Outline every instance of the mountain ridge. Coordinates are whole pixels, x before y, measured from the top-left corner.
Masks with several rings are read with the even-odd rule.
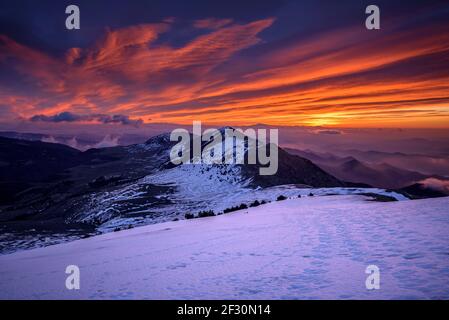
[[[62,222],[73,221],[78,222],[74,217],[79,216],[80,208],[90,203],[94,208],[95,196],[128,187],[140,185],[144,177],[175,168],[170,161],[170,149],[177,143],[170,141],[168,132],[150,138],[144,143],[125,146],[120,146],[80,151],[65,145],[35,141],[27,141],[0,137],[0,180],[2,189],[11,190],[2,197],[0,204],[0,221],[13,224],[26,221],[33,226],[32,222],[48,219],[56,219]],[[310,161],[297,156],[291,155],[279,148],[279,171],[273,176],[258,176],[259,165],[233,165],[228,168],[236,167],[236,171],[230,170],[227,174],[234,175],[239,174],[235,178],[250,188],[264,188],[284,184],[303,184],[315,187],[343,187],[345,184],[316,166]],[[155,197],[163,197],[164,192],[174,192],[175,186],[168,187],[142,184],[142,193],[147,195],[148,199],[130,200],[135,205],[138,201],[140,206],[151,209],[147,204],[160,203]],[[16,171],[11,171],[12,163],[22,163],[34,158],[34,166],[29,167],[17,164]],[[22,176],[21,185],[12,188],[17,176]],[[31,171],[39,168],[39,175],[34,179]],[[51,162],[45,157],[37,157],[42,153],[50,157]],[[14,161],[10,161],[13,154],[17,154]],[[122,212],[134,212],[128,208]],[[203,142],[202,149],[208,144]],[[87,221],[95,224],[95,221]]]

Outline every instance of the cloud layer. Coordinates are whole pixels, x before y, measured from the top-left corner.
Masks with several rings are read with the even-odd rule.
[[[429,178],[419,182],[424,185],[428,188],[436,190],[448,195],[449,195],[449,180],[444,180],[433,178]]]
[[[276,23],[276,18],[267,18],[245,23],[238,23],[230,19],[209,18],[195,21],[185,30],[192,35],[181,45],[174,45],[164,39],[176,31],[172,19],[156,24],[141,24],[108,31],[92,47],[68,49],[64,56],[54,56],[19,43],[4,35],[0,35],[0,68],[12,81],[0,80],[0,98],[3,106],[2,115],[11,122],[18,118],[50,122],[94,122],[138,125],[143,121],[185,123],[200,120],[213,124],[236,124],[266,123],[276,125],[305,125],[437,127],[448,127],[449,120],[449,24],[437,23],[423,27],[404,28],[404,23],[399,20],[382,26],[395,32],[370,32],[360,26],[353,26],[327,32],[308,38],[301,37],[267,43],[262,35]]]
[[[140,119],[132,120],[128,116],[122,115],[112,115],[98,114],[82,115],[76,114],[69,112],[63,112],[58,114],[50,116],[44,115],[38,115],[32,116],[29,120],[33,122],[52,122],[56,123],[63,122],[78,122],[83,123],[90,122],[94,122],[106,124],[117,124],[138,126],[142,124],[144,120]]]

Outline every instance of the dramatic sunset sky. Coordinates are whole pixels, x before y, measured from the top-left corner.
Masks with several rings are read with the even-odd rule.
[[[25,122],[32,124],[53,123],[103,123],[135,126],[144,123],[190,123],[194,120],[201,120],[210,124],[248,125],[253,124],[353,127],[449,128],[449,3],[445,1],[293,1],[285,0],[231,1],[157,0],[137,1],[17,1],[1,1],[0,8],[0,123],[7,124]],[[370,31],[365,28],[365,7],[375,3],[381,8],[381,31]],[[76,3],[81,9],[81,30],[65,30],[65,6]]]

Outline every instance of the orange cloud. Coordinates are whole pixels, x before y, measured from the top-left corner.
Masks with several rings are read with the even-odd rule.
[[[10,61],[21,80],[33,83],[32,92],[2,85],[0,89],[0,96],[17,116],[28,118],[36,114],[50,116],[67,111],[82,114],[127,114],[133,119],[151,119],[155,122],[189,123],[194,120],[200,120],[213,124],[237,124],[265,123],[278,125],[376,126],[449,127],[449,25],[439,25],[387,34],[370,32],[359,28],[349,28],[324,34],[317,38],[268,45],[262,42],[260,34],[274,23],[273,19],[260,20],[245,24],[237,24],[229,20],[207,19],[196,21],[192,27],[208,30],[180,47],[175,47],[161,40],[161,35],[170,32],[173,27],[171,20],[160,24],[145,24],[109,31],[92,48],[70,48],[63,58],[54,57],[22,45],[4,36],[0,36],[0,63]],[[242,54],[251,47],[251,55]]]

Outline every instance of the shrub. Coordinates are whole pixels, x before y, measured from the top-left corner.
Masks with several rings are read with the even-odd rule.
[[[91,224],[94,226],[99,226],[103,223],[101,221],[97,216],[95,219],[94,217],[91,221]]]
[[[245,204],[241,204],[239,207],[240,210],[246,209],[249,207]]]
[[[238,209],[237,207],[230,207],[232,208],[227,208],[223,210],[223,213],[226,213],[224,214],[229,213],[235,211],[239,210]]]
[[[371,198],[372,199],[367,201],[371,201],[384,202],[388,202],[399,201],[395,198],[390,196],[377,194],[373,193],[362,193],[359,195],[363,195]]]
[[[202,211],[198,213],[198,218],[208,217],[215,216],[215,213],[211,210],[207,210],[209,211]]]
[[[223,213],[228,213],[240,210],[246,209],[249,207],[245,204],[240,204],[242,205],[232,207],[230,208],[224,209]]]
[[[277,197],[277,201],[282,201],[288,199],[283,195],[281,195]]]
[[[301,195],[299,193],[298,198],[301,198]]]
[[[309,194],[309,197],[313,197],[314,195],[311,191]]]
[[[254,202],[250,204],[250,207],[256,207],[260,205],[260,202],[257,200],[254,201]]]
[[[189,213],[188,213],[186,214],[185,215],[185,219],[193,219],[194,217],[194,215]]]

